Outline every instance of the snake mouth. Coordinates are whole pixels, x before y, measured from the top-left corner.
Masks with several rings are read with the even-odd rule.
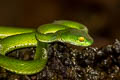
[[[90,41],[80,42],[71,41],[67,40],[68,41],[61,39],[60,38],[59,42],[65,43],[76,46],[82,46],[84,47],[91,46],[93,42],[92,38]]]

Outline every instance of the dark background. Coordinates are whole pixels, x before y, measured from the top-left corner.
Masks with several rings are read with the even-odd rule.
[[[41,25],[44,24],[52,22],[55,20],[71,20],[79,22],[87,26],[89,30],[89,34],[93,37],[95,41],[93,45],[94,46],[100,47],[102,46],[110,43],[111,44],[117,37],[119,40],[120,36],[120,0],[0,0],[0,25],[6,26],[25,27],[32,27],[36,28]]]

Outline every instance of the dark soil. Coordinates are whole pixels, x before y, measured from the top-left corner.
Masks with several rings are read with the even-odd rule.
[[[8,71],[2,68],[0,68],[0,80],[120,80],[120,42],[117,40],[115,40],[115,41],[113,44],[104,46],[102,48],[88,47],[81,50],[72,48],[73,47],[68,46],[65,44],[57,42],[56,43],[52,43],[50,47],[49,48],[48,58],[48,62],[45,68],[40,72],[33,75],[28,75],[30,76],[24,75],[19,75]],[[27,48],[25,49],[17,50],[8,55],[8,56],[17,58],[25,60],[32,59],[33,59],[34,54],[35,52],[35,48]]]

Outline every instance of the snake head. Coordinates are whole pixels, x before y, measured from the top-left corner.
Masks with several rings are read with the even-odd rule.
[[[60,35],[61,39],[60,40],[61,42],[65,42],[73,45],[82,46],[89,46],[93,43],[93,39],[88,35],[88,31],[87,33],[86,31],[81,29],[81,30],[70,28],[71,29],[67,29],[63,31],[58,32]]]

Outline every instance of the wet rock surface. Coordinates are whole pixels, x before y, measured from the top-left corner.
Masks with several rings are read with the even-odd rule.
[[[33,75],[28,75],[30,76],[24,75],[19,75],[8,71],[2,68],[0,68],[0,80],[120,80],[120,44],[119,40],[115,40],[113,44],[104,46],[100,48],[90,47],[85,48],[81,50],[70,48],[72,47],[69,47],[65,44],[57,42],[50,45],[48,53],[48,61],[46,67],[40,72]],[[35,48],[27,48],[25,49],[17,50],[8,55],[8,56],[13,57],[19,59],[17,58],[24,60],[29,60],[33,59],[35,51]]]

